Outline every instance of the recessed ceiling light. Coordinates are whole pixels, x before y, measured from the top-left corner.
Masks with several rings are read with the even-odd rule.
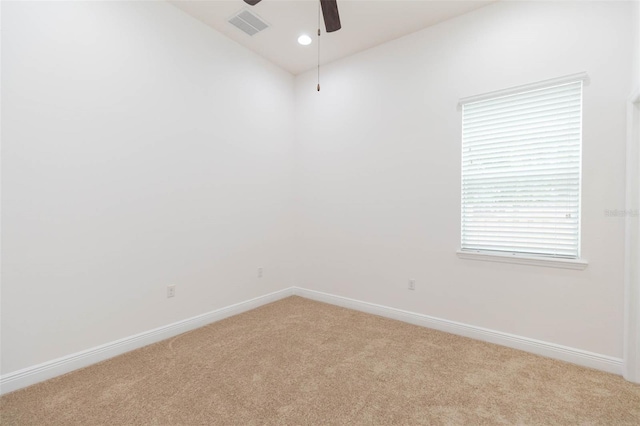
[[[312,40],[310,36],[306,34],[304,34],[298,37],[298,43],[305,46],[311,44]]]

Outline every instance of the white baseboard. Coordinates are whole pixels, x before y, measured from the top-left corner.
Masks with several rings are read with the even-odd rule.
[[[623,363],[622,359],[528,338],[438,318],[348,298],[306,289],[294,287],[293,294],[306,298],[360,311],[450,333],[492,343],[583,366],[621,375],[623,370]]]
[[[294,295],[409,323],[505,346],[599,370],[621,375],[623,370],[623,359],[617,358],[483,328],[348,298],[296,287],[292,287],[242,302],[132,336],[10,373],[0,377],[0,395],[73,371],[174,336],[287,297]]]
[[[292,295],[294,288],[288,288],[232,305],[174,323],[79,352],[10,373],[0,377],[0,395],[85,367],[147,345],[161,341],[231,316],[239,314]]]

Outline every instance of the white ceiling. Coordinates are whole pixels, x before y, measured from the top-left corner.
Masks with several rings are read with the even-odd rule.
[[[319,0],[263,0],[255,6],[249,6],[242,0],[169,0],[172,4],[239,43],[295,75],[317,67],[317,36]],[[337,0],[343,29],[332,33],[324,33],[324,22],[321,27],[321,64],[325,64],[394,39],[479,8],[494,1],[422,0]],[[227,22],[229,18],[244,8],[248,9],[270,24],[269,28],[251,37]],[[310,34],[314,40],[310,46],[302,46],[297,43],[298,36],[304,33]]]

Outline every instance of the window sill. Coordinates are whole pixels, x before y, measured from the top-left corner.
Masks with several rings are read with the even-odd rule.
[[[496,262],[520,264],[535,266],[579,270],[583,270],[588,266],[588,262],[583,259],[565,259],[515,255],[467,251],[457,250],[457,256],[462,259]]]

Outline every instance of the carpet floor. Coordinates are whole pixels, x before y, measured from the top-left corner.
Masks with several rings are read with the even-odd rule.
[[[255,425],[360,424],[364,425],[419,424],[519,424],[538,425],[563,424],[640,425],[640,386],[624,381],[621,377],[503,347],[301,298],[294,296],[24,389],[0,397],[0,425]]]

